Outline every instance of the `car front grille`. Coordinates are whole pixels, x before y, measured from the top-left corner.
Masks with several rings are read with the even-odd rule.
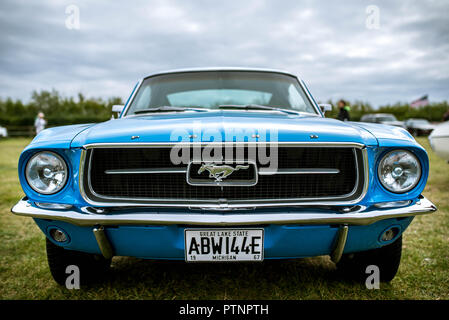
[[[130,203],[168,206],[170,205],[201,206],[205,204],[232,204],[237,205],[289,203],[298,203],[314,201],[344,201],[348,202],[357,198],[361,195],[365,178],[363,164],[363,154],[361,148],[332,146],[314,147],[287,145],[279,145],[277,150],[278,156],[277,172],[269,169],[269,165],[256,158],[251,158],[249,150],[245,148],[243,162],[245,169],[236,171],[222,181],[229,184],[217,185],[214,178],[210,178],[207,173],[200,176],[197,170],[204,162],[192,162],[193,149],[190,153],[189,164],[183,163],[174,165],[170,159],[170,147],[161,147],[156,145],[137,147],[106,147],[89,148],[86,152],[83,171],[82,187],[87,198],[91,201],[102,203]],[[210,181],[210,185],[198,185],[189,183],[188,179],[189,175],[196,179],[202,178],[206,183]],[[243,181],[252,181],[257,183],[238,185]],[[255,171],[248,164],[248,160],[256,167]],[[230,165],[235,167],[235,162]]]

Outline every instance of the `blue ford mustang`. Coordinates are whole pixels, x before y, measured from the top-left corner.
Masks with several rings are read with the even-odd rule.
[[[108,269],[113,256],[131,256],[148,259],[183,260],[187,262],[235,262],[298,258],[329,255],[338,268],[352,275],[363,276],[369,264],[379,267],[381,281],[391,281],[398,270],[402,247],[402,235],[415,216],[435,211],[436,207],[421,195],[429,173],[429,161],[425,150],[402,128],[383,125],[340,121],[323,117],[326,106],[317,104],[302,80],[287,72],[261,69],[217,68],[169,71],[151,75],[138,82],[125,106],[113,106],[119,117],[103,123],[57,127],[42,131],[21,154],[19,161],[19,178],[26,196],[11,209],[14,214],[32,217],[45,235],[50,272],[59,284],[65,283],[67,265],[77,265],[81,270],[81,282],[94,279]]]

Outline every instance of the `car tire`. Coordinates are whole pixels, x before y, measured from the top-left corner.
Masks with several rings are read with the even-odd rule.
[[[59,285],[66,286],[66,281],[71,272],[66,273],[67,267],[71,265],[77,266],[79,269],[79,280],[80,285],[84,285],[91,284],[103,278],[108,272],[110,268],[111,259],[106,259],[100,255],[87,253],[65,249],[52,243],[47,237],[46,240],[46,248],[48,264],[52,276]]]
[[[370,275],[366,273],[367,266],[374,265],[379,267],[379,273],[380,281],[385,282],[390,282],[395,276],[399,268],[402,250],[402,235],[392,243],[377,249],[376,249],[348,254],[344,254],[337,264],[337,268],[341,271],[344,276],[357,280],[364,281]]]

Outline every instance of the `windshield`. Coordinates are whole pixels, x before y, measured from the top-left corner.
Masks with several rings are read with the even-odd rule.
[[[394,117],[396,116],[391,115],[387,115],[385,116],[381,116],[377,117],[377,121],[396,121],[398,120]]]
[[[225,106],[243,106],[253,105],[266,106],[316,114],[318,113],[305,94],[297,79],[291,76],[270,72],[240,71],[205,71],[201,72],[188,72],[159,75],[145,79],[140,87],[125,115],[143,114],[146,109],[165,107],[173,107],[215,109]]]
[[[425,125],[429,124],[429,121],[424,119],[420,120],[422,119],[418,120],[413,120],[410,122],[414,125]]]

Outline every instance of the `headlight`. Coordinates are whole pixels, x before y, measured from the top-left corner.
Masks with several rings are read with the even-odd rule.
[[[61,190],[64,186],[67,180],[68,174],[67,166],[64,160],[60,156],[55,153],[46,151],[35,154],[27,163],[25,171],[25,175],[28,183],[32,189],[41,194],[53,194]]]
[[[421,166],[419,160],[411,152],[403,150],[394,150],[385,155],[380,162],[378,169],[378,174],[380,181],[384,187],[390,191],[397,193],[403,193],[408,191],[415,187],[419,181],[421,176]]]

